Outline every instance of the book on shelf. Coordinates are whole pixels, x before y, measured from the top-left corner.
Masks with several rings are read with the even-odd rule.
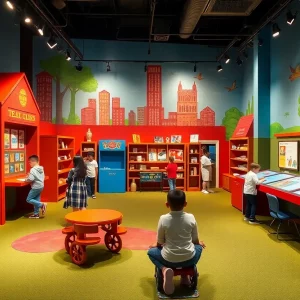
[[[158,161],[167,161],[167,156],[166,149],[158,149]]]
[[[179,162],[177,161],[183,161],[183,150],[179,149],[171,149],[173,150],[169,150],[169,157],[172,157],[170,156],[174,157],[174,161],[177,162],[175,161]]]
[[[157,150],[155,148],[151,148],[150,150],[149,148],[149,161],[157,161]]]

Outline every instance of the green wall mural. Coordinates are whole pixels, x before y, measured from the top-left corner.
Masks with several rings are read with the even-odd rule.
[[[254,114],[254,98],[252,95],[252,100],[250,101],[249,99],[247,106],[246,112],[245,115],[250,115]]]
[[[234,107],[232,107],[225,112],[225,116],[222,121],[222,125],[226,127],[226,138],[228,141],[231,137],[237,125],[240,118],[244,115],[238,108]]]

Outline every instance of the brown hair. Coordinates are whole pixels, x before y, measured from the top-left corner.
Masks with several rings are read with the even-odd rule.
[[[251,162],[250,167],[251,170],[255,169],[259,169],[262,167],[258,164],[256,163],[252,163]]]
[[[169,162],[173,163],[174,161],[174,157],[170,156],[169,158]]]

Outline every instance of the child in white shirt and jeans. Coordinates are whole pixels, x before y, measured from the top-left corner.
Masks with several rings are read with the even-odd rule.
[[[257,196],[257,186],[265,180],[263,177],[261,180],[258,179],[257,174],[260,170],[260,165],[255,163],[251,163],[250,167],[250,171],[246,174],[245,179],[244,187],[244,191],[243,191],[246,202],[246,211],[245,215],[244,220],[249,222],[249,224],[260,224],[260,222],[256,219],[255,214],[256,216]]]
[[[173,268],[184,268],[193,266],[197,264],[201,256],[202,250],[205,246],[204,242],[199,242],[197,224],[194,215],[184,212],[183,209],[187,205],[185,193],[180,190],[172,190],[168,193],[166,206],[171,209],[169,213],[161,216],[159,220],[157,234],[157,243],[149,248],[148,255],[150,259],[156,267],[162,270],[164,280],[163,287],[166,294],[170,296],[174,291],[173,275],[174,276]],[[191,283],[189,277],[181,277],[181,283],[185,285],[190,285]]]
[[[84,160],[87,168],[87,174],[86,181],[88,197],[92,197],[94,199],[96,198],[95,193],[95,185],[98,175],[98,166],[97,162],[94,158],[94,156],[95,156],[93,152],[88,152],[87,156]]]

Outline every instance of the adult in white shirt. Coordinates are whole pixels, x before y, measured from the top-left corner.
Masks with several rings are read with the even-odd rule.
[[[201,172],[203,184],[202,188],[202,192],[206,194],[211,193],[213,193],[213,191],[209,189],[209,182],[211,181],[212,171],[212,165],[211,161],[209,157],[209,152],[205,149],[203,149],[203,154],[200,160],[201,164]]]

